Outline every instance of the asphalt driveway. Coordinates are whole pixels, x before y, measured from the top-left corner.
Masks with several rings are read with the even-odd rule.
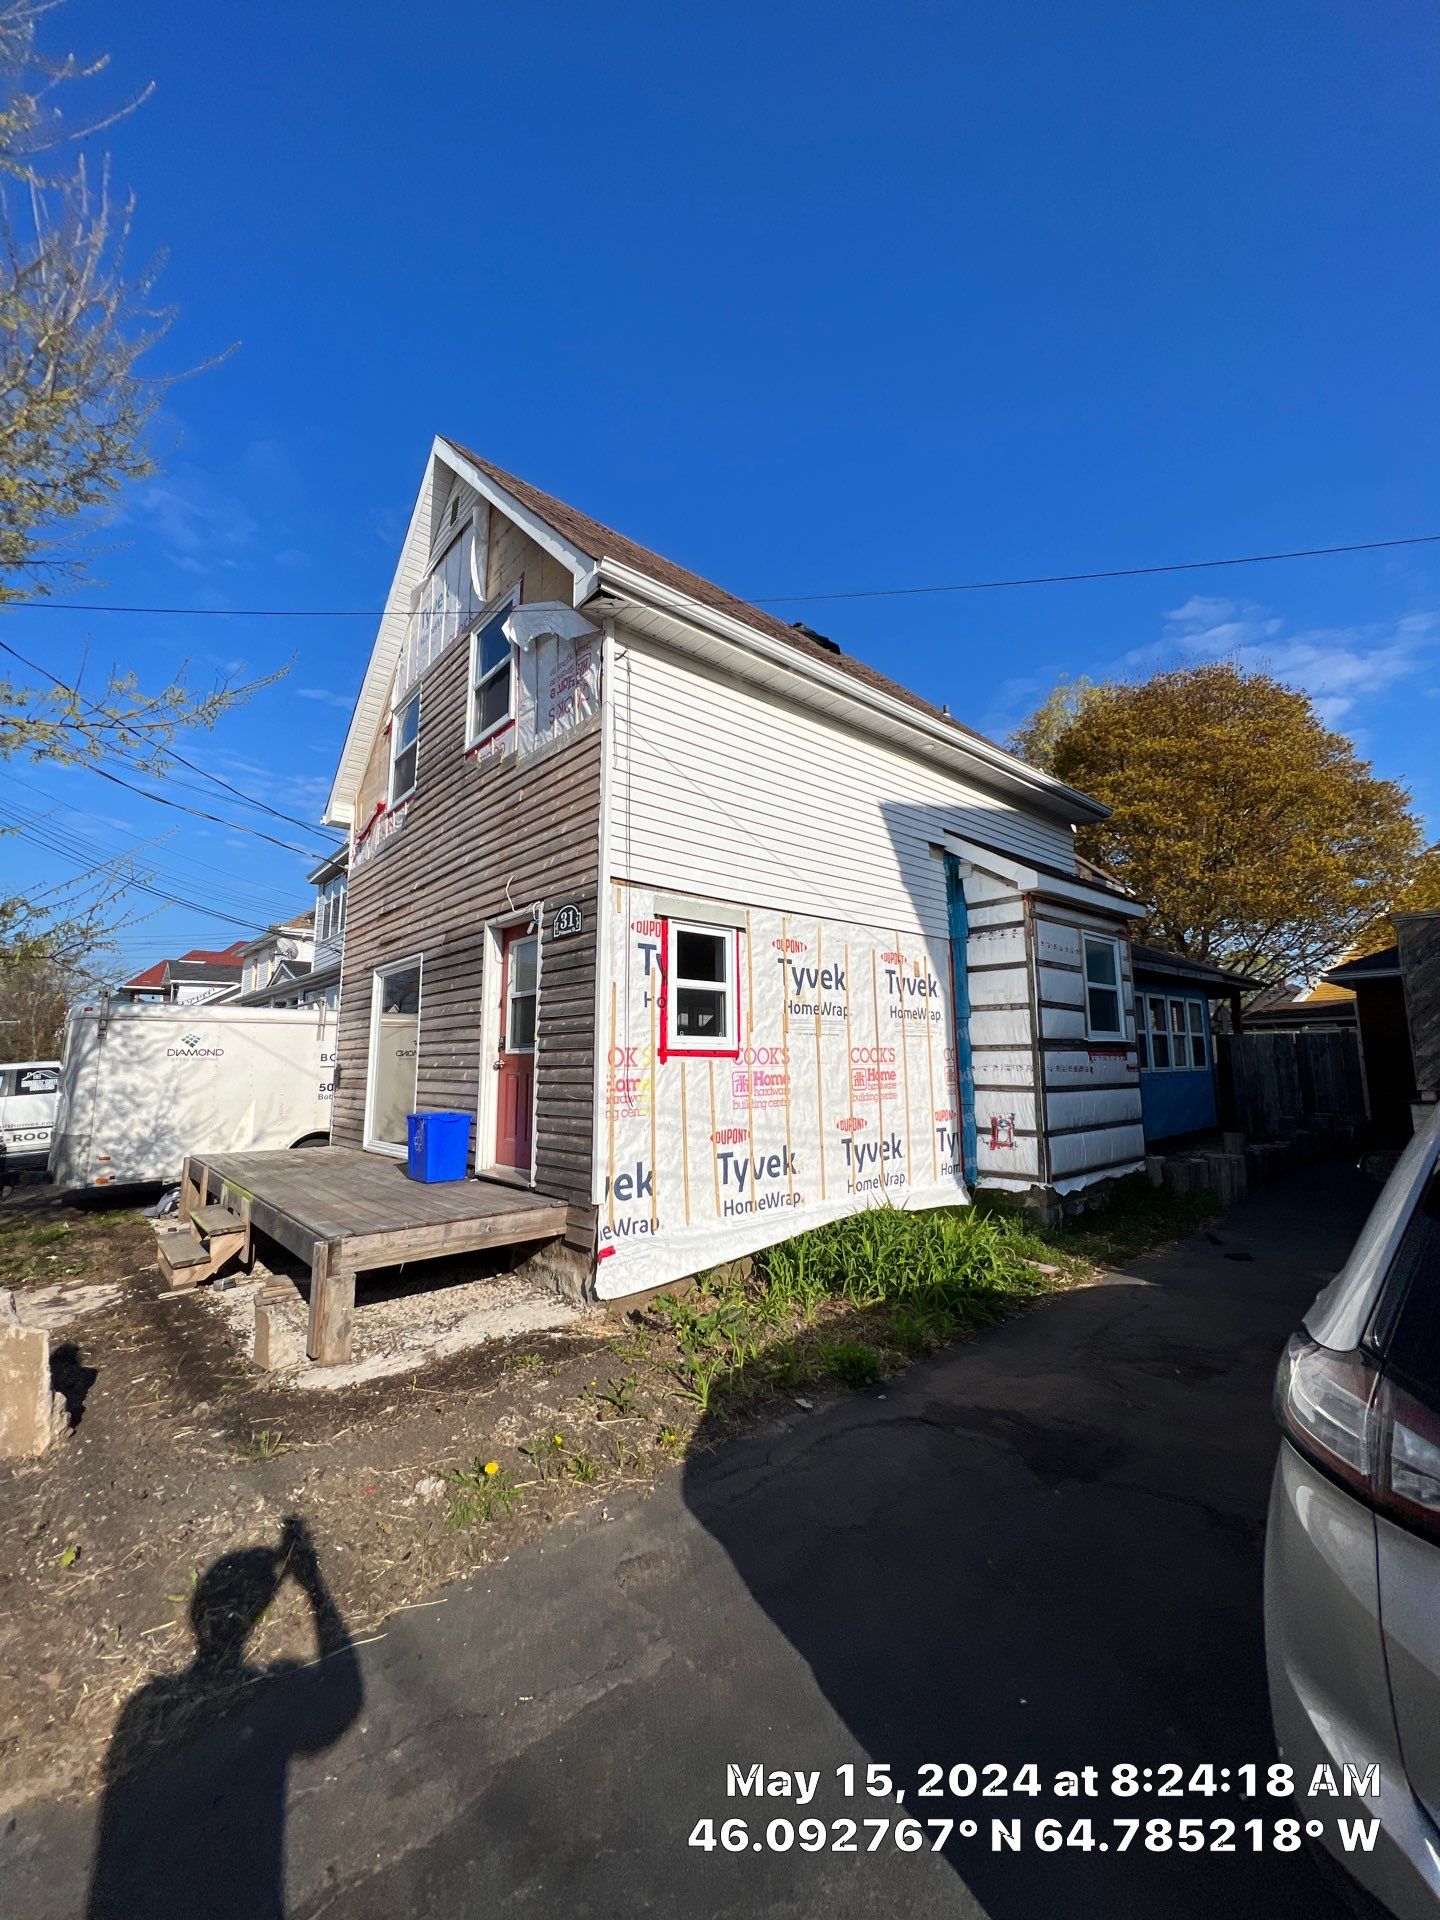
[[[257,1694],[257,1706],[171,1758],[109,1814],[106,1912],[174,1914],[188,1887],[197,1912],[360,1916],[861,1914],[1036,1916],[1327,1916],[1341,1912],[1305,1854],[1250,1850],[1243,1821],[1289,1808],[1217,1797],[1052,1800],[1059,1770],[1225,1767],[1271,1758],[1260,1623],[1262,1526],[1276,1439],[1268,1398],[1278,1348],[1351,1243],[1374,1192],[1347,1169],[1326,1165],[1252,1198],[1213,1233],[1034,1312],[888,1386],[710,1454],[645,1501],[607,1512],[396,1622],[385,1638]],[[33,1920],[85,1912],[97,1809],[29,1804],[0,1829],[0,1911]],[[1037,1850],[1034,1823],[1056,1811],[1106,1834],[1115,1815],[1236,1821],[1235,1852]],[[1006,1786],[1032,1761],[1046,1794],[918,1798],[924,1765],[996,1764]],[[820,1775],[812,1802],[727,1797],[727,1764]],[[909,1854],[865,1819],[977,1819],[977,1835]],[[768,1821],[824,1820],[824,1851],[772,1850]],[[742,1852],[686,1845],[704,1818],[747,1820]],[[868,1764],[886,1764],[906,1803],[863,1796]],[[1021,1852],[991,1851],[991,1820],[1022,1823]],[[855,1853],[834,1848],[846,1817],[860,1822]],[[853,1764],[862,1791],[848,1801],[836,1768]]]

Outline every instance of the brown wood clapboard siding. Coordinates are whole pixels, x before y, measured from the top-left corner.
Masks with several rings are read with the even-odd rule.
[[[423,676],[417,784],[400,825],[371,858],[352,868],[347,910],[332,1138],[343,1146],[363,1143],[372,983],[375,968],[418,954],[423,959],[417,1105],[477,1113],[483,998],[499,984],[483,980],[486,922],[521,917],[535,902],[545,901],[537,1037],[536,1183],[541,1191],[588,1204],[592,1177],[595,979],[598,897],[601,732],[593,720],[531,758],[466,756],[464,741],[469,645],[460,639]],[[573,901],[583,913],[583,933],[557,942],[548,936],[554,909]]]

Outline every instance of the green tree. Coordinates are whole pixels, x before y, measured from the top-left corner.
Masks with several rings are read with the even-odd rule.
[[[1055,752],[1060,737],[1084,712],[1089,704],[1114,683],[1096,682],[1084,674],[1074,677],[1062,676],[1050,694],[1008,738],[1006,744],[1010,751],[1036,766],[1053,773]]]
[[[1165,947],[1267,979],[1308,979],[1336,957],[1401,896],[1420,870],[1423,838],[1403,786],[1377,777],[1345,736],[1323,726],[1307,697],[1266,675],[1221,662],[1156,674],[1142,683],[1096,687],[1054,741],[1051,769],[1057,777],[1110,806],[1109,819],[1078,834],[1079,852],[1115,874],[1150,910],[1145,933]]]

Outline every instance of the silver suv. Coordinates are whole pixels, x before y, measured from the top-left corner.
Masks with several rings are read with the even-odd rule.
[[[1272,1713],[1282,1757],[1293,1764],[1303,1812],[1335,1831],[1336,1802],[1304,1791],[1319,1768],[1379,1768],[1379,1791],[1370,1804],[1381,1826],[1372,1852],[1343,1855],[1345,1869],[1403,1920],[1436,1920],[1440,1913],[1440,1114],[1437,1109],[1401,1155],[1345,1267],[1321,1294],[1287,1347],[1277,1382],[1277,1406],[1284,1434],[1272,1490],[1266,1543],[1265,1622]]]

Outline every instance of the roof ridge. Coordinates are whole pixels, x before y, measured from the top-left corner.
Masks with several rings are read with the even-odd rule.
[[[954,716],[856,657],[812,639],[796,625],[784,621],[562,501],[558,497],[505,470],[446,434],[439,438],[595,561],[609,557],[685,594],[716,612],[723,613],[793,647],[796,651],[910,707],[968,737],[1001,752],[1009,751]]]

